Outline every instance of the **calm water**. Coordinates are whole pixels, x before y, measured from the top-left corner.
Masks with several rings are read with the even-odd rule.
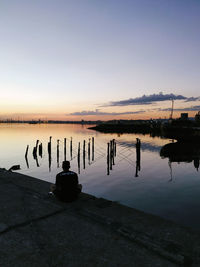
[[[19,172],[51,182],[55,182],[55,176],[61,170],[60,166],[64,157],[64,138],[67,138],[67,160],[71,160],[71,169],[78,172],[77,155],[79,141],[81,145],[80,169],[79,180],[82,183],[84,192],[119,202],[131,207],[139,209],[149,213],[153,213],[188,226],[200,229],[200,174],[194,166],[194,162],[186,156],[184,156],[188,162],[172,162],[170,167],[168,158],[161,158],[160,151],[165,144],[170,143],[170,140],[164,139],[157,137],[153,138],[148,135],[132,134],[103,134],[87,129],[87,126],[75,125],[48,125],[12,124],[0,124],[0,167],[9,168],[13,165],[20,164],[22,169]],[[115,164],[109,175],[107,175],[107,144],[111,139],[115,139],[117,154],[115,158]],[[141,168],[136,178],[136,138],[140,138],[141,142]],[[43,145],[43,157],[38,156],[38,164],[32,155],[32,151],[38,138]],[[89,161],[88,158],[88,140],[93,137],[95,138],[95,150],[94,159],[92,162],[92,153]],[[51,135],[52,137],[52,155],[51,170],[49,170],[49,164],[47,148],[47,144]],[[85,170],[83,167],[83,158],[82,156],[83,140],[86,140],[86,149]],[[30,147],[28,155],[28,164],[25,160],[25,152],[27,144]],[[59,161],[57,161],[57,139],[60,139]],[[70,152],[70,140],[72,136],[73,140],[72,153],[72,160]],[[195,155],[198,157],[198,150]]]

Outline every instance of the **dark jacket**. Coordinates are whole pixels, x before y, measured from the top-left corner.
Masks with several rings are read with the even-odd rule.
[[[63,171],[59,173],[58,173],[56,177],[56,189],[55,193],[58,198],[63,201],[69,202],[75,200],[80,192],[80,191],[78,188],[78,177],[76,173],[72,171]]]

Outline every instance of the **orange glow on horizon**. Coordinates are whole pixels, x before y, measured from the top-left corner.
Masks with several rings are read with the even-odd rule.
[[[99,120],[103,121],[114,120],[140,120],[157,119],[161,118],[162,119],[168,119],[170,115],[170,112],[146,112],[144,113],[139,114],[119,115],[91,115],[79,116],[71,115],[59,114],[53,113],[55,114],[33,113],[16,113],[4,114],[0,114],[0,120],[24,120],[52,120],[71,121],[82,121],[80,120],[89,121],[95,121]],[[184,111],[184,113],[188,113],[189,118],[190,117],[194,117],[197,112],[196,111],[192,111],[188,112]],[[179,118],[182,112],[175,111],[173,114],[173,118]]]

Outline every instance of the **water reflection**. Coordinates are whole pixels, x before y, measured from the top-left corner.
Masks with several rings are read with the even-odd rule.
[[[198,212],[200,208],[200,184],[199,173],[195,170],[199,168],[199,149],[197,144],[191,144],[189,145],[181,144],[179,158],[174,157],[178,155],[178,148],[167,151],[165,144],[169,143],[169,139],[152,138],[148,135],[130,134],[104,134],[95,132],[78,125],[7,125],[1,125],[0,136],[1,149],[0,158],[1,167],[9,169],[10,165],[21,164],[21,169],[19,172],[51,182],[55,182],[56,174],[61,170],[57,168],[57,139],[61,140],[59,147],[59,167],[64,159],[71,160],[70,137],[73,136],[73,153],[71,162],[72,170],[78,172],[80,180],[86,193],[116,201],[135,208],[159,215],[178,222],[183,222],[187,225],[195,225],[199,229],[200,221],[200,215],[197,219]],[[37,163],[32,154],[33,149],[36,143],[36,135],[42,145],[43,149],[42,158],[38,152],[39,169]],[[115,138],[116,147],[114,149],[114,166],[112,158],[112,170],[110,170],[110,153],[107,152],[108,145]],[[169,164],[173,165],[173,172],[176,177],[173,183],[166,183],[169,179],[169,167],[167,163],[169,157]],[[88,163],[88,141],[91,137],[90,146],[90,166]],[[141,140],[140,150],[136,148],[136,137]],[[182,160],[191,164],[173,164],[173,162],[182,162]],[[27,156],[24,160],[24,155],[27,148],[29,144],[29,148]],[[94,137],[95,144],[93,149],[92,137]],[[171,147],[177,146],[174,142]],[[172,180],[172,168],[170,179]],[[136,179],[135,176],[141,178]]]
[[[40,167],[38,160],[37,154],[34,154],[33,157],[36,162],[36,166],[39,167]]]
[[[189,143],[177,142],[173,143],[174,142],[164,145],[160,151],[160,156],[163,158],[168,158],[170,163],[175,162],[179,163],[182,162],[189,163],[193,162],[194,168],[198,171],[200,163],[200,144],[196,143]]]
[[[25,156],[26,165],[29,170],[29,166],[28,157]]]
[[[153,140],[142,140],[142,145],[141,149],[144,151],[148,151],[152,152],[159,153],[162,147],[162,145],[157,144],[153,142],[151,141]],[[117,141],[117,143],[121,146],[129,148],[134,148],[135,146],[135,142],[133,141]]]

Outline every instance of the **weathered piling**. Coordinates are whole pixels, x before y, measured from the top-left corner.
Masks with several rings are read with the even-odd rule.
[[[92,137],[92,161],[94,161],[94,137]]]
[[[110,170],[112,170],[113,161],[113,157],[112,144],[112,140],[110,140]]]
[[[90,166],[90,139],[89,137],[88,148],[88,162]]]
[[[78,144],[78,154],[77,158],[78,164],[78,172],[80,175],[80,141]]]
[[[141,167],[141,142],[139,138],[136,138],[136,170],[135,177],[138,177],[138,172],[140,171]]]
[[[37,152],[39,142],[39,140],[37,140],[36,143],[36,154]]]
[[[66,161],[66,138],[64,138],[64,161]]]
[[[37,140],[36,143],[36,145],[33,149],[33,154],[34,160],[37,156],[37,152],[39,140]]]
[[[43,151],[43,147],[41,142],[39,145],[39,155],[42,159]]]
[[[33,154],[32,152],[33,155],[34,160],[36,156],[36,147],[33,148]]]
[[[25,155],[25,159],[27,167],[28,168],[29,168],[28,155],[29,145],[27,145]]]
[[[60,140],[58,138],[57,143],[57,168],[59,168],[59,144]]]
[[[86,141],[84,139],[83,144],[83,155],[85,152],[85,147]]]
[[[70,145],[70,154],[72,160],[72,138],[71,136]]]
[[[28,155],[29,145],[27,145],[25,154],[25,158],[27,158]]]
[[[48,154],[51,154],[51,142],[52,136],[49,137],[48,148]]]
[[[85,139],[83,142],[83,169],[85,169]]]
[[[112,142],[112,164],[115,165],[114,156],[115,158],[114,148],[115,144],[114,146],[115,142],[115,139],[113,139]]]
[[[49,168],[49,172],[51,172],[51,161],[52,163],[51,153],[48,154]]]
[[[51,164],[52,160],[51,155],[51,142],[52,136],[50,136],[48,144],[48,154],[49,168],[49,173],[51,170]]]
[[[110,143],[107,143],[107,175],[111,174],[110,173]]]
[[[114,154],[115,158],[117,154],[116,146],[116,142],[114,138]]]

